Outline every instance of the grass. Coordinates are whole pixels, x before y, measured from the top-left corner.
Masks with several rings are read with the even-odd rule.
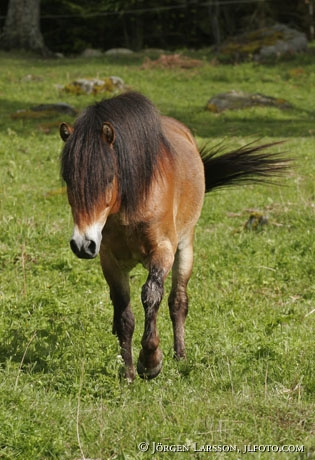
[[[272,65],[212,65],[205,51],[203,67],[189,70],[140,70],[143,54],[122,58],[44,60],[1,53],[0,85],[1,103],[0,111],[1,225],[0,248],[0,458],[29,460],[52,459],[96,459],[173,458],[181,453],[165,450],[174,445],[188,448],[187,458],[252,458],[252,453],[242,453],[245,445],[304,446],[291,453],[259,450],[254,458],[315,458],[315,432],[314,397],[315,392],[314,303],[315,294],[314,187],[314,163],[315,65],[312,53]],[[190,127],[198,138],[215,144],[223,140],[233,147],[260,137],[264,142],[285,139],[287,144],[279,147],[295,158],[295,166],[281,186],[250,186],[213,193],[206,198],[202,215],[196,230],[195,267],[189,287],[190,309],[186,329],[187,361],[177,363],[172,360],[172,332],[166,302],[161,306],[158,323],[165,357],[163,372],[156,380],[148,382],[137,379],[131,386],[119,380],[120,358],[116,338],[111,335],[112,307],[98,262],[75,259],[67,245],[72,229],[72,220],[59,175],[59,153],[61,149],[57,128],[59,121],[74,122],[71,117],[56,116],[51,119],[11,118],[17,111],[41,103],[63,101],[72,104],[79,110],[94,101],[95,97],[64,94],[54,86],[69,83],[77,77],[104,77],[117,74],[131,87],[143,92],[155,102],[162,112],[180,119]],[[203,109],[211,95],[231,89],[256,92],[288,99],[296,108],[284,112],[269,108],[258,108],[215,115]],[[143,268],[137,267],[132,276],[132,299],[136,320],[134,354],[138,355],[143,324],[140,290],[146,276]],[[269,223],[260,231],[244,231],[244,225],[253,209],[269,216]],[[203,452],[202,446],[222,446],[215,454]],[[141,441],[150,444],[148,453],[139,451]],[[152,453],[155,444],[161,443],[163,451]]]

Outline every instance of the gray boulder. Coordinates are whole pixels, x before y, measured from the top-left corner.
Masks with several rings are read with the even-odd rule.
[[[218,113],[222,112],[226,110],[235,110],[247,108],[257,106],[270,106],[275,107],[279,109],[287,109],[292,108],[291,104],[284,99],[280,98],[276,98],[271,96],[267,96],[259,93],[246,93],[242,91],[237,91],[233,90],[225,93],[220,93],[210,98],[207,104],[207,109],[214,113]]]

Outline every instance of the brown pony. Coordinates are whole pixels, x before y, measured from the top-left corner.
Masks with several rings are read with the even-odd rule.
[[[67,185],[67,193],[74,220],[74,232],[70,243],[72,251],[80,258],[90,259],[100,254],[102,270],[110,289],[110,295],[114,308],[113,331],[118,337],[125,366],[125,374],[128,380],[136,378],[132,355],[132,337],[134,330],[134,318],[130,304],[129,272],[140,262],[148,271],[148,277],[142,289],[141,297],[145,314],[144,330],[137,367],[138,374],[144,378],[155,378],[162,368],[162,353],[159,347],[159,337],[156,325],[157,315],[164,291],[164,281],[172,269],[172,286],[168,301],[174,334],[174,351],[177,358],[185,358],[184,324],[188,309],[187,286],[192,270],[194,229],[201,212],[205,193],[217,187],[240,183],[250,180],[265,181],[267,176],[277,174],[283,167],[283,161],[275,155],[261,152],[270,145],[256,146],[250,145],[222,155],[204,150],[200,153],[192,134],[187,127],[172,118],[161,116],[151,102],[142,95],[133,91],[89,106],[76,121],[73,128],[63,122],[60,127],[60,134],[65,143],[61,158],[61,174]]]

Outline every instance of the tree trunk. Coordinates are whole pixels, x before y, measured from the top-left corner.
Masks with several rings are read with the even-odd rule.
[[[40,29],[40,0],[10,0],[2,36],[0,42],[0,46],[5,50],[19,49],[31,51],[44,55],[48,55],[48,50],[45,46],[43,38]]]
[[[212,35],[216,46],[219,46],[221,43],[221,38],[219,20],[219,1],[215,0],[211,2],[210,3],[208,7],[208,11],[210,19]]]

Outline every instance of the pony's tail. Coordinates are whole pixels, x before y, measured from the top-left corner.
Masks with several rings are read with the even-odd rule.
[[[258,145],[255,143],[251,143],[230,152],[221,154],[223,147],[213,149],[206,145],[201,148],[200,152],[205,171],[205,175],[206,193],[219,187],[249,183],[266,183],[270,182],[273,177],[279,176],[288,168],[288,164],[291,160],[282,157],[282,154],[266,152],[267,149],[283,142],[274,142],[269,144]]]

